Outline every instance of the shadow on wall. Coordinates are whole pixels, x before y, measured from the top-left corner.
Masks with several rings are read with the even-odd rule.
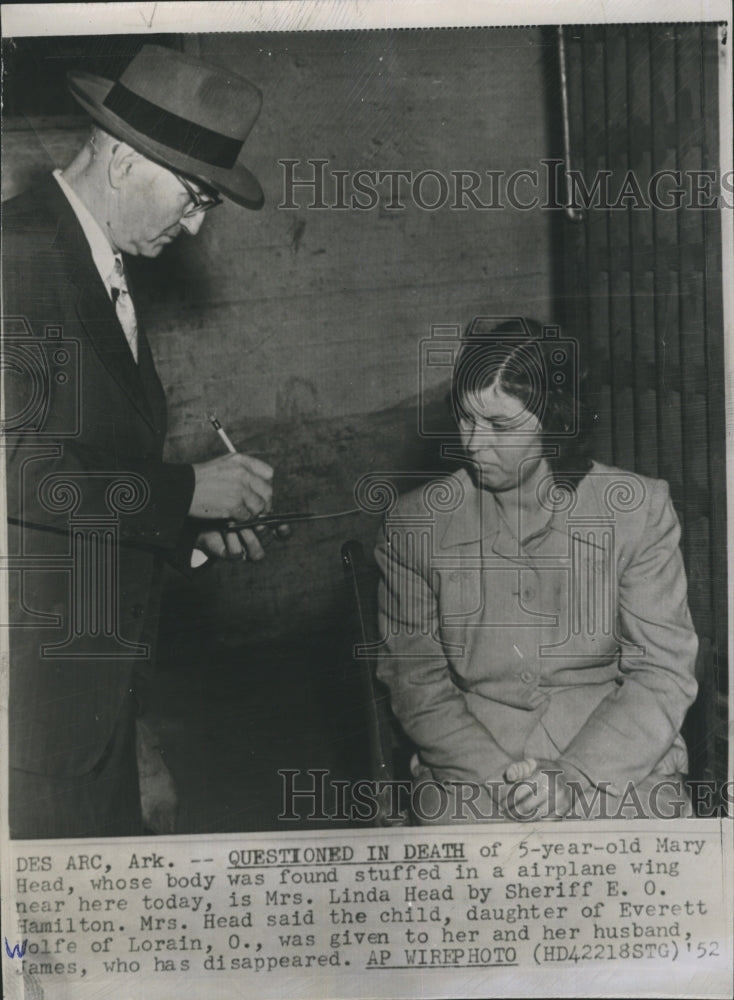
[[[350,538],[358,539],[369,553],[373,550],[382,516],[362,511],[342,517],[293,525],[293,536],[286,542],[270,541],[263,563],[217,563],[206,567],[187,579],[173,572],[168,576],[163,625],[176,622],[177,641],[185,642],[187,634],[199,641],[234,645],[285,638],[291,634],[334,633],[335,642],[344,633],[350,610],[343,580],[340,553],[343,542]],[[339,418],[316,418],[281,421],[251,421],[246,428],[232,427],[230,433],[243,452],[260,453],[275,467],[276,510],[324,513],[356,508],[355,487],[365,474],[415,473],[415,485],[455,469],[458,464],[440,458],[440,438],[421,436],[418,431],[419,412],[416,398],[382,411]],[[421,419],[426,430],[444,428],[450,418],[446,385],[434,390],[424,400]]]

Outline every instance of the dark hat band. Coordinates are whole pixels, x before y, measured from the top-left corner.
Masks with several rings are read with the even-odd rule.
[[[241,141],[192,122],[156,105],[131,91],[117,81],[110,90],[103,103],[105,107],[139,132],[158,143],[187,156],[223,169],[233,169],[242,147]]]

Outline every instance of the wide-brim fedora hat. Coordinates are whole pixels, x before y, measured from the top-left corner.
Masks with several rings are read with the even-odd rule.
[[[73,96],[99,126],[156,162],[211,187],[237,204],[252,209],[260,209],[265,199],[258,179],[238,160],[242,147],[260,112],[262,96],[258,88],[245,78],[227,69],[211,65],[162,46],[144,45],[116,81],[78,71],[67,73],[68,86]]]

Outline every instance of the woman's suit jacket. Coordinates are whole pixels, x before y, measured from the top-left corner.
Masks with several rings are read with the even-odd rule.
[[[94,265],[84,233],[56,181],[50,176],[41,186],[3,205],[3,312],[6,328],[5,365],[7,437],[5,444],[8,492],[11,609],[10,758],[13,767],[41,774],[78,775],[92,770],[101,758],[132,684],[135,670],[150,664],[154,649],[163,558],[184,560],[193,529],[186,518],[194,487],[193,467],[162,462],[167,406],[143,330],[139,330],[139,364],[135,364],[107,291]],[[78,487],[81,499],[73,515],[99,520],[110,514],[108,487],[118,474],[138,484],[144,500],[128,490],[130,513],[118,513],[126,504],[125,488],[117,496],[119,545],[107,546],[113,567],[106,581],[72,597],[70,563],[84,555],[70,550],[69,513],[52,508]],[[70,635],[75,611],[94,597],[113,603],[117,637],[83,632],[69,659],[50,648]],[[54,473],[62,478],[49,493]]]
[[[552,487],[547,494],[548,524],[527,539],[521,525],[511,529],[501,518],[491,493],[477,488],[467,470],[402,496],[388,517],[375,554],[382,573],[378,608],[384,640],[377,673],[390,690],[394,712],[437,781],[500,781],[508,763],[528,755],[569,761],[596,785],[603,781],[612,794],[656,771],[669,774],[686,770],[686,755],[679,728],[695,696],[694,663],[698,646],[687,605],[685,573],[679,548],[679,525],[665,483],[595,463],[573,492]]]

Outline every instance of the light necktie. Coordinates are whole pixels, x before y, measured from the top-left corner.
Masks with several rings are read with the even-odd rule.
[[[132,300],[129,294],[121,258],[115,255],[114,267],[109,279],[112,295],[112,299],[115,306],[116,312],[136,363],[138,359],[138,337],[137,320]]]

